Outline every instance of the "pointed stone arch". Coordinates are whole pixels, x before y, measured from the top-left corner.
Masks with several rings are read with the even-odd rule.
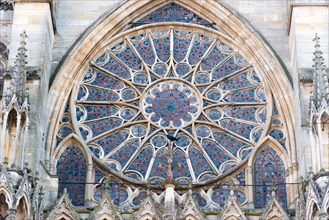
[[[255,172],[259,172],[255,168],[255,164],[262,151],[268,149],[268,152],[272,150],[274,154],[277,154],[283,165],[282,170],[285,174],[284,186],[284,190],[281,190],[283,194],[282,196],[285,197],[288,205],[292,202],[292,199],[290,199],[289,194],[292,194],[292,190],[289,185],[287,187],[286,184],[291,178],[287,173],[289,167],[291,167],[291,163],[289,163],[289,158],[288,154],[282,146],[273,138],[269,136],[267,136],[259,145],[257,149],[251,155],[248,161],[247,170],[249,170],[249,172],[247,172],[246,184],[249,185],[257,185],[255,182],[256,175]],[[249,202],[253,203],[255,200],[256,193],[255,191],[257,186],[254,186],[253,189],[248,191],[248,197]],[[269,190],[264,196],[268,197],[270,194]],[[279,167],[275,167],[276,170]],[[277,178],[277,176],[274,177]],[[268,189],[268,187],[265,188]],[[276,166],[278,165],[277,163]]]
[[[266,207],[264,212],[262,216],[261,215],[261,219],[279,220],[290,220],[290,218],[286,212],[276,198],[275,195],[271,195],[272,197],[270,201]]]
[[[87,162],[87,164],[91,164],[92,166],[92,158],[90,154],[89,155],[89,150],[88,148],[80,139],[76,134],[71,134],[64,138],[63,140],[58,146],[54,152],[53,156],[51,159],[51,163],[53,167],[56,167],[58,160],[61,155],[66,149],[69,145],[73,143],[77,143],[77,147],[80,149],[84,156]],[[53,170],[52,170],[50,171],[55,171]]]
[[[7,197],[4,192],[0,190],[0,217],[2,217],[2,218],[8,214],[8,212],[10,204],[8,201]]]
[[[26,198],[25,194],[24,196],[17,200],[16,207],[16,212],[15,219],[19,220],[23,220],[31,218],[30,217],[30,205],[28,201],[30,201]]]
[[[79,220],[80,218],[71,202],[69,198],[66,190],[64,190],[64,192],[60,199],[58,201],[54,208],[50,213],[47,218],[47,220],[55,220],[59,219],[70,220]]]
[[[270,46],[265,44],[262,38],[245,19],[223,3],[215,1],[207,2],[195,0],[192,1],[182,0],[177,3],[191,10],[202,17],[218,26],[225,33],[234,39],[235,44],[239,46],[243,55],[250,57],[256,68],[259,72],[262,72],[262,76],[267,82],[276,97],[280,97],[280,108],[284,113],[284,119],[287,124],[287,140],[292,149],[290,157],[294,163],[296,160],[296,156],[293,126],[291,119],[293,118],[293,108],[292,89],[285,75],[285,70],[275,56]],[[138,19],[162,6],[167,2],[169,3],[174,1],[152,1],[148,0],[144,1],[133,0],[125,2],[112,11],[108,11],[86,30],[76,42],[65,58],[58,67],[54,76],[50,91],[49,108],[53,110],[49,113],[50,121],[56,121],[60,112],[58,106],[62,106],[72,88],[77,84],[88,64],[90,58],[100,54],[102,48],[106,45],[107,41],[124,29],[133,21]],[[50,149],[52,142],[53,133],[55,132],[55,123],[50,123],[48,130],[47,148]]]
[[[91,181],[92,177],[92,168],[93,164],[92,159],[89,153],[87,148],[79,139],[76,134],[72,134],[68,136],[60,143],[54,154],[54,158],[52,160],[52,164],[53,170],[52,170],[55,174],[55,169],[58,169],[58,163],[61,157],[70,147],[75,148],[80,152],[81,152],[85,160],[85,171],[78,175],[84,175],[81,177],[86,183]],[[92,185],[90,184],[85,184],[84,187],[84,200],[85,200],[87,204],[89,204],[91,197],[91,189]],[[78,161],[76,162],[80,162],[82,161]]]

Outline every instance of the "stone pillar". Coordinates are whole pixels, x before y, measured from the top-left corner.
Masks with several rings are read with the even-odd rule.
[[[6,135],[6,131],[8,116],[8,112],[4,113],[3,121],[2,126],[3,126],[2,129],[1,137],[0,152],[0,162],[1,164],[4,160],[3,159],[5,156],[4,148]]]
[[[15,220],[16,215],[17,211],[17,210],[12,208],[10,209],[9,210],[9,214],[8,219],[11,220]]]
[[[14,153],[13,158],[12,165],[10,166],[15,167],[16,167],[16,165],[17,153],[21,150],[16,148],[19,146],[19,140],[21,135],[20,130],[21,118],[21,114],[17,112],[17,117],[16,126],[15,137],[13,149],[14,149],[13,152],[14,150],[13,155]]]
[[[175,185],[171,183],[166,183],[165,186],[165,197],[164,218],[167,220],[172,220],[176,219],[175,201]]]
[[[42,134],[46,132],[47,119],[46,121],[49,77],[52,57],[52,50],[54,38],[53,24],[51,15],[50,4],[48,3],[22,2],[15,2],[15,8],[13,18],[12,32],[11,35],[12,37],[9,49],[10,51],[8,61],[8,66],[13,66],[16,58],[17,50],[19,48],[21,39],[20,35],[24,30],[29,37],[26,41],[27,71],[33,71],[34,77],[32,78],[28,78],[26,87],[29,91],[29,101],[30,105],[29,116],[29,135],[24,137],[26,138],[25,143],[25,160],[29,161],[33,172],[38,169],[39,161],[43,161],[45,157],[45,152],[42,138]]]

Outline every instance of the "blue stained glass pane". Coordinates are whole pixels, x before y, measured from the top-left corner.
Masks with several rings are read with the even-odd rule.
[[[100,64],[105,62],[105,61],[109,56],[110,55],[106,52],[98,58],[95,62],[96,64]]]
[[[57,163],[57,173],[59,181],[58,196],[59,198],[63,194],[64,188],[66,188],[73,205],[80,206],[84,205],[85,186],[87,169],[86,171],[86,161],[81,151],[78,147],[74,145],[69,145],[65,150],[60,157]]]
[[[252,83],[248,80],[247,76],[247,72],[244,72],[244,73],[236,75],[236,76],[230,78],[225,80],[218,85],[219,88],[225,90],[232,90],[242,88],[244,88],[252,85]]]
[[[147,84],[148,82],[148,76],[146,74],[140,73],[138,75],[137,73],[134,77],[134,82],[140,84]]]
[[[245,186],[246,183],[244,182],[246,181],[245,178],[245,173],[246,172],[242,171],[241,172],[235,175],[235,177],[239,182],[241,186]]]
[[[198,193],[194,192],[192,194],[194,200],[197,202],[198,206],[202,208],[202,207],[206,206],[207,203],[205,199],[201,197],[202,196]]]
[[[190,175],[189,167],[187,163],[185,154],[184,152],[180,150],[176,150],[173,154],[173,161],[172,165],[173,173],[173,178],[176,179],[180,177],[184,177],[191,178],[191,173]]]
[[[155,55],[149,39],[150,38],[148,38],[141,42],[138,42],[134,43],[134,46],[135,48],[146,64],[151,65],[155,62]]]
[[[245,148],[247,149],[242,149],[241,154],[241,159],[243,160],[244,159],[251,153],[252,149],[253,148]],[[258,142],[259,139],[254,140],[256,141],[257,140]]]
[[[281,125],[281,121],[279,119],[275,119],[271,122],[275,125]]]
[[[284,137],[284,133],[280,130],[274,129],[270,131],[269,135],[271,136],[278,141],[281,141]]]
[[[185,57],[188,50],[189,46],[191,42],[191,37],[185,39],[181,39],[175,36],[174,37],[174,58],[177,62],[181,62]]]
[[[100,170],[96,167],[95,170],[95,182],[97,183],[105,176],[107,175],[105,174]]]
[[[246,144],[240,141],[233,137],[223,133],[216,131],[217,132],[213,132],[213,136],[216,141],[218,141],[219,144],[227,150],[233,155],[236,157],[237,157],[237,153],[239,149],[246,145]]]
[[[128,69],[121,64],[115,59],[111,57],[110,57],[109,61],[105,64],[102,67],[112,73],[125,79],[130,79],[131,77],[131,75]]]
[[[88,86],[87,85],[89,93],[88,96],[87,101],[106,101],[110,102],[111,101],[118,101],[120,97],[119,96],[118,94],[112,91],[105,90],[98,88],[96,88]]]
[[[144,147],[137,156],[132,162],[129,167],[128,170],[135,170],[139,172],[145,177],[145,175],[147,171],[150,164],[150,160],[152,159],[153,154],[153,150],[151,146],[146,146],[148,147]]]
[[[86,95],[87,94],[86,91],[85,87],[80,87],[78,92],[77,99],[78,100],[82,100]]]
[[[212,198],[214,202],[218,204],[223,208],[229,197],[230,193],[230,188],[228,183],[221,185],[214,188],[214,193],[212,194]],[[240,204],[246,201],[246,195],[244,194],[245,193],[240,191],[235,189],[234,191],[233,189],[234,194],[237,199],[239,204]]]
[[[203,141],[202,144],[202,146],[210,158],[214,163],[217,167],[218,168],[219,168],[221,164],[228,160],[233,159],[216,144],[210,141]]]
[[[152,106],[153,110],[158,117],[163,119],[165,122],[174,121],[178,121],[182,118],[188,114],[190,105],[189,101],[185,93],[181,92],[180,91],[171,89],[172,90],[165,90],[158,94],[153,101]]]
[[[208,163],[201,152],[197,149],[193,147],[192,146],[189,150],[189,156],[196,178],[201,174],[204,172],[208,171],[213,172],[213,170]]]
[[[136,98],[136,92],[132,89],[126,89],[121,92],[122,98],[124,100],[130,100]]]
[[[267,110],[265,108],[261,110],[260,109],[258,116],[259,114],[260,119],[262,123],[265,123],[266,121]]]
[[[93,69],[90,68],[86,74],[85,75],[83,79],[84,82],[88,81],[93,78],[94,74],[93,73]]]
[[[86,140],[89,133],[88,131],[81,127],[79,127],[79,130],[81,135],[84,140]]]
[[[254,88],[250,88],[245,90],[239,91],[234,91],[230,93],[226,96],[225,96],[224,100],[227,102],[257,102],[257,99],[255,97],[255,93],[256,89]]]
[[[198,73],[195,77],[195,82],[198,84],[205,84],[210,82],[210,78],[208,74],[206,73]]]
[[[58,131],[57,135],[61,138],[63,139],[69,135],[73,132],[71,128],[67,127],[61,127]]]
[[[166,38],[156,39],[154,37],[153,41],[156,52],[159,59],[164,62],[168,61],[170,54],[170,42],[169,37],[164,37]]]
[[[156,135],[155,137],[151,139],[151,142],[154,146],[159,148],[165,146],[167,143],[167,138],[162,135]]]
[[[220,122],[220,123],[222,127],[227,129],[241,136],[247,138],[245,139],[250,139],[250,134],[252,130],[253,130],[255,126],[239,122],[235,121],[232,121],[228,119],[226,119],[221,121]]]
[[[93,136],[93,137],[97,136],[103,133],[115,128],[119,126],[123,123],[123,120],[119,118],[109,118],[107,119],[100,120],[84,123],[92,130]]]
[[[128,138],[129,134],[130,133],[126,130],[119,130],[121,131],[117,131],[96,142],[97,144],[103,148],[105,155],[106,155],[112,151],[115,148],[121,144]]]
[[[255,107],[228,107],[227,109],[226,107],[224,111],[226,115],[233,118],[240,119],[253,122],[257,122],[256,117],[255,119],[255,114],[258,109]]]
[[[76,113],[77,121],[80,121],[85,115],[85,111],[80,107],[76,107]]]
[[[175,3],[170,3],[152,12],[146,16],[133,23],[133,27],[151,23],[164,22],[181,22],[197,24],[202,25],[209,27],[212,27],[212,24],[197,15],[191,11]]]
[[[286,179],[285,168],[283,162],[277,153],[271,148],[267,146],[260,151],[255,160],[254,165],[254,181],[255,185],[254,190],[255,199],[254,197],[255,204],[255,208],[264,208],[270,200],[271,193],[270,191],[274,184],[277,188],[276,195],[277,193],[278,201],[282,203],[283,207],[287,207],[286,183]]]
[[[141,70],[142,66],[141,63],[139,59],[134,53],[130,47],[126,47],[125,49],[120,52],[115,54],[116,57],[118,58],[129,67],[135,70]]]
[[[120,108],[116,106],[104,105],[94,105],[92,106],[85,106],[85,108],[87,112],[87,116],[86,120],[91,120],[96,119],[109,117],[114,115],[118,113],[119,109]]]
[[[279,114],[278,107],[277,109],[275,102],[274,104],[273,115],[279,115]]]
[[[157,155],[152,168],[151,170],[150,177],[161,177],[165,179],[167,178],[167,166],[168,162],[167,161],[167,154],[165,150],[163,149],[159,151],[158,150]]]
[[[225,185],[224,186],[220,186],[215,189],[212,195],[212,200],[216,203],[222,208],[224,207],[225,203],[228,199],[230,194],[229,191],[229,186]]]
[[[182,63],[180,65],[179,63],[176,67],[176,71],[179,76],[183,76],[187,74],[190,70],[190,69],[189,65]]]
[[[121,166],[122,169],[124,166],[128,161],[134,153],[139,146],[139,141],[137,140],[130,140],[125,144],[118,150],[113,154],[109,157],[119,162]]]
[[[91,82],[91,85],[95,85],[101,87],[113,90],[121,90],[125,85],[123,82],[108,75],[100,72],[96,72],[96,75],[95,79]]]
[[[165,74],[167,70],[167,65],[159,63],[159,64],[154,65],[153,70],[154,72],[160,76],[166,75]]]
[[[250,74],[250,78],[254,81],[258,83],[262,82],[261,81],[256,72],[253,70]]]
[[[188,60],[191,65],[194,65],[198,63],[203,56],[206,51],[209,47],[211,43],[204,43],[200,41],[200,40],[196,38],[193,43],[193,46],[189,55],[189,56]]]
[[[139,193],[138,196],[133,199],[133,205],[137,206],[141,205],[142,201],[147,197],[147,193],[144,191],[143,191]]]
[[[229,55],[221,51],[216,47],[215,46],[207,57],[203,62],[201,65],[201,69],[205,71],[208,71],[212,69],[218,65],[221,62]]]
[[[211,108],[208,112],[207,110],[207,114],[210,119],[215,121],[219,120],[222,116],[222,115],[221,111],[215,108],[212,109]]]
[[[246,201],[246,197],[245,193],[241,192],[242,191],[237,191],[236,195],[237,194],[236,196],[239,203],[240,204],[241,204]]]
[[[223,64],[212,73],[212,76],[213,80],[218,80],[238,70],[242,68],[242,67],[237,64],[236,63],[234,57],[231,57],[230,59]]]
[[[128,193],[127,192],[124,188],[124,186],[120,184],[115,181],[110,181],[108,184],[108,192],[107,192],[112,200],[112,201],[116,207],[120,207],[122,204],[122,203],[126,201],[128,197]],[[97,201],[100,201],[102,196],[104,192],[104,188],[100,188],[95,192],[94,196]]]

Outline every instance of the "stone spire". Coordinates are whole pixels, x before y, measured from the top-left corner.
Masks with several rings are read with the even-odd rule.
[[[313,93],[311,97],[311,112],[315,113],[319,113],[322,109],[328,108],[329,93],[328,84],[328,79],[326,74],[326,70],[324,62],[324,58],[322,56],[322,52],[320,49],[320,41],[319,43],[320,38],[316,34],[314,39],[315,45],[314,59],[312,60],[314,61],[313,68]]]
[[[11,77],[10,85],[7,89],[5,96],[5,108],[9,108],[12,105],[16,105],[20,110],[24,109],[28,107],[28,94],[26,86],[26,71],[27,57],[26,52],[27,50],[25,46],[26,45],[26,41],[27,35],[25,31],[22,31],[24,32],[20,35],[22,39],[20,43],[20,47],[18,48],[18,52],[16,56],[15,64],[13,69],[10,73]]]

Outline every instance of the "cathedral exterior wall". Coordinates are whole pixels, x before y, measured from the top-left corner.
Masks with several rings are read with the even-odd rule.
[[[29,95],[29,102],[27,126],[28,134],[24,140],[25,154],[21,159],[29,164],[18,168],[7,166],[3,155],[0,155],[0,193],[5,192],[12,201],[8,212],[12,219],[23,214],[17,214],[18,207],[27,207],[25,217],[29,219],[54,219],[59,216],[75,219],[82,218],[94,219],[116,216],[112,219],[148,219],[144,216],[152,216],[156,219],[162,219],[157,210],[161,195],[147,197],[140,209],[120,210],[115,208],[112,200],[104,195],[99,204],[95,207],[92,199],[93,185],[86,185],[85,207],[74,207],[65,191],[59,199],[57,194],[59,178],[56,173],[56,163],[69,144],[63,142],[76,142],[86,159],[86,182],[93,182],[95,169],[91,156],[87,156],[88,146],[80,141],[80,137],[73,135],[69,136],[58,145],[64,148],[55,150],[56,134],[66,103],[72,103],[69,92],[78,84],[89,64],[84,60],[100,55],[108,40],[126,30],[127,25],[131,25],[130,21],[144,16],[148,10],[137,16],[134,12],[149,7],[164,4],[166,0],[146,1],[150,3],[143,6],[144,0],[109,0],[86,1],[55,0],[51,3],[15,2],[13,10],[0,10],[0,42],[8,46],[10,52],[7,63],[8,70],[15,65],[17,50],[21,44],[20,34],[25,30],[28,35],[26,42],[27,55],[26,76],[26,85]],[[315,190],[321,188],[327,189],[327,173],[319,165],[318,158],[328,164],[329,158],[327,150],[322,156],[314,153],[316,143],[311,138],[312,128],[310,124],[310,97],[314,87],[312,72],[314,44],[312,40],[316,32],[319,36],[328,75],[329,57],[329,23],[328,0],[311,1],[305,0],[271,0],[267,1],[253,0],[231,0],[215,1],[195,0],[189,6],[210,20],[218,21],[227,19],[227,23],[217,24],[219,31],[234,36],[238,43],[237,47],[254,62],[256,67],[272,74],[281,73],[273,77],[266,78],[274,92],[273,103],[284,103],[279,106],[284,114],[280,118],[283,122],[287,151],[274,138],[268,138],[258,145],[271,146],[283,160],[288,184],[286,188],[288,207],[284,209],[273,194],[268,206],[263,209],[254,209],[254,190],[251,186],[245,191],[250,203],[240,206],[232,194],[223,209],[201,211],[189,193],[183,194],[179,208],[180,212],[190,210],[191,219],[230,219],[232,213],[236,213],[236,219],[269,219],[274,216],[284,219],[323,219],[328,219],[327,206],[320,197],[327,198],[327,190],[322,190],[323,195]],[[247,184],[253,185],[255,159],[259,151],[255,151],[245,168]],[[13,187],[17,183],[22,192],[14,203]],[[4,91],[12,85],[8,73]],[[43,188],[43,199],[39,198],[35,192]],[[221,10],[217,15],[204,12],[212,11]],[[21,198],[28,200],[25,205],[19,202]],[[109,208],[107,215],[101,206]],[[175,203],[175,196],[171,196],[171,202]],[[319,214],[312,210],[317,206]],[[1,127],[0,131],[4,133],[6,128]],[[185,0],[175,2],[187,4]],[[16,178],[10,179],[10,172]],[[122,5],[127,6],[127,10],[122,9]],[[36,204],[32,209],[32,199]],[[2,127],[5,120],[1,119]]]

